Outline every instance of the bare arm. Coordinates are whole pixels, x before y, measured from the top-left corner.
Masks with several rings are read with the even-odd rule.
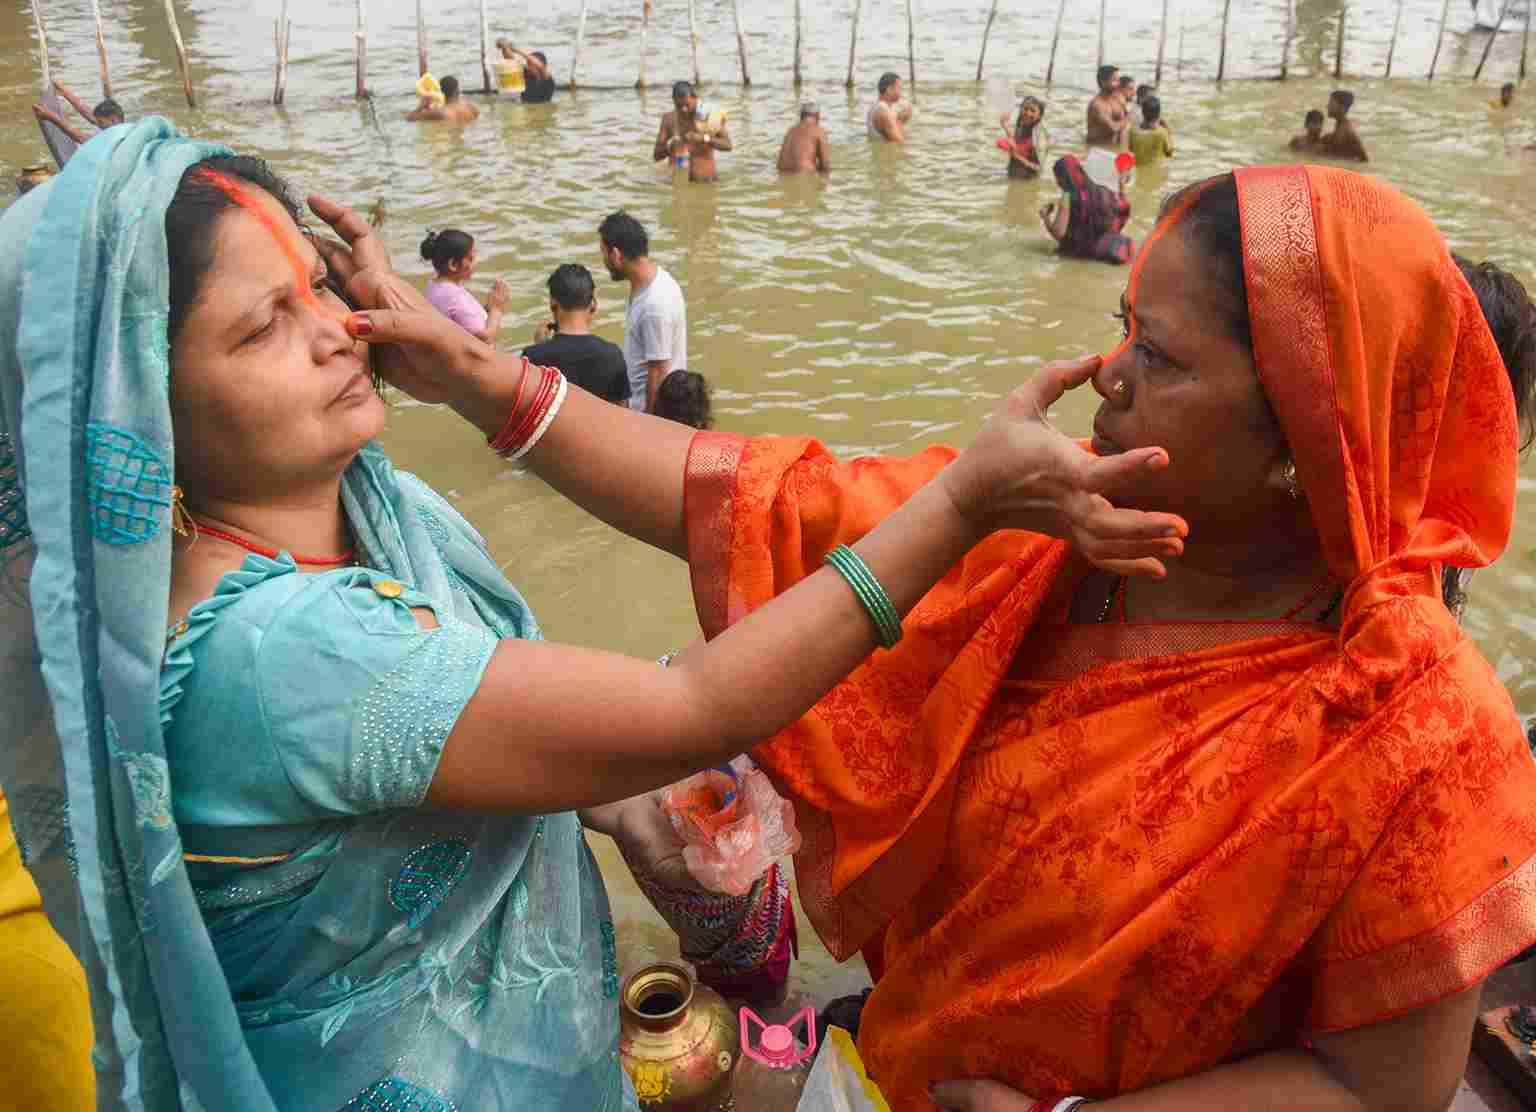
[[[34,114],[40,122],[47,122],[57,127],[76,144],[83,144],[86,140],[82,133],[62,117],[45,106],[40,104],[34,104],[33,109]]]
[[[1070,219],[1070,210],[1066,203],[1053,203],[1044,207],[1041,211],[1043,226],[1053,240],[1059,243],[1065,238]]]
[[[54,80],[53,84],[55,89],[84,120],[98,127],[102,126],[89,107],[85,105],[75,93],[60,81]]]
[[[830,146],[827,134],[824,130],[818,129],[816,140],[815,156],[818,172],[824,174],[831,173]]]
[[[733,142],[726,127],[723,123],[719,130],[708,136],[708,144],[717,151],[726,152],[733,150]]]
[[[647,413],[654,411],[656,395],[661,383],[671,371],[673,361],[669,359],[644,362],[647,375],[647,385],[646,408]]]
[[[514,50],[515,54],[523,60],[526,69],[530,71],[536,79],[542,80],[550,77],[550,71],[547,65],[527,53],[520,50]]]
[[[904,143],[904,131],[901,123],[894,112],[887,108],[875,113],[874,120],[875,130],[890,142],[899,143]]]
[[[670,157],[669,143],[675,136],[676,131],[673,113],[667,113],[662,118],[653,150],[653,161],[663,161]]]
[[[1109,1112],[1263,1112],[1443,1112],[1452,1100],[1465,1069],[1482,987],[1480,983],[1456,995],[1400,1017],[1350,1031],[1316,1035],[1312,1052],[1300,1049],[1269,1052],[1176,1081],[1091,1106]],[[939,1086],[940,1107],[971,1112],[1028,1112],[1031,1098],[991,1082],[959,1082]]]

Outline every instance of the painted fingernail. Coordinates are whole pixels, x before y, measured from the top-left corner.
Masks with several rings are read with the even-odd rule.
[[[367,336],[373,333],[373,325],[370,319],[364,314],[353,314],[348,318],[346,327],[351,335],[358,336]]]

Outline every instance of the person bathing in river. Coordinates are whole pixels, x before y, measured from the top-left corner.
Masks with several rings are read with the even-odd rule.
[[[1000,119],[1000,124],[1006,134],[1009,147],[1008,175],[1010,179],[1031,180],[1038,178],[1049,147],[1049,136],[1043,124],[1045,104],[1039,97],[1027,96],[1021,100],[1016,116],[1012,121],[1005,113]]]
[[[687,307],[681,286],[671,274],[649,257],[650,238],[642,223],[622,209],[606,217],[598,228],[600,252],[611,279],[629,284],[623,350],[629,381],[629,407],[640,412],[651,412],[659,385],[673,370],[688,369]]]
[[[593,276],[587,268],[578,264],[565,263],[556,268],[547,281],[551,319],[536,327],[533,344],[521,353],[534,364],[559,369],[571,384],[614,404],[627,406],[630,393],[629,381],[623,349],[592,333],[598,307]]]
[[[1516,86],[1514,82],[1506,82],[1501,87],[1497,98],[1489,102],[1491,108],[1502,110],[1512,107],[1515,98]]]
[[[1129,119],[1125,103],[1119,92],[1118,79],[1119,69],[1112,65],[1101,65],[1097,72],[1098,93],[1090,102],[1087,109],[1086,142],[1089,147],[1124,148],[1129,127]]]
[[[866,128],[868,137],[894,143],[905,143],[905,127],[914,116],[913,106],[903,99],[901,80],[895,72],[886,72],[877,81],[877,100],[867,113]]]
[[[153,118],[85,145],[62,174],[0,214],[0,444],[17,458],[1,492],[31,514],[0,519],[6,590],[0,592],[0,783],[49,916],[85,960],[96,1017],[94,1059],[102,1107],[238,1109],[441,1108],[639,1112],[619,1059],[618,970],[611,910],[582,825],[611,834],[705,976],[759,977],[787,959],[794,933],[783,872],[773,867],[744,898],[699,892],[656,795],[663,786],[731,759],[794,722],[879,647],[918,599],[978,545],[1057,532],[1110,570],[1152,573],[1179,544],[1174,516],[1114,509],[1096,492],[1166,463],[1155,447],[1096,459],[1039,416],[1088,370],[1056,367],[1014,393],[970,450],[848,538],[833,564],[718,636],[657,663],[543,640],[530,609],[473,528],[423,480],[395,470],[375,440],[387,416],[370,371],[424,402],[445,404],[563,493],[639,538],[686,559],[702,535],[684,502],[696,431],[607,404],[453,326],[391,269],[377,236],[359,215],[315,196],[309,206],[348,246],[306,237],[284,188],[260,162],[184,139]],[[100,247],[60,256],[61,241]]]
[[[654,409],[655,416],[701,430],[712,428],[713,422],[711,390],[703,375],[689,371],[673,371],[665,377],[657,390]]]
[[[547,103],[551,101],[556,90],[556,83],[545,54],[539,51],[525,52],[515,47],[509,40],[503,38],[497,40],[495,45],[503,58],[509,61],[522,60],[524,75],[524,87],[520,101],[525,104]]]
[[[1042,223],[1063,256],[1123,264],[1130,263],[1135,247],[1134,242],[1122,232],[1131,215],[1131,207],[1125,192],[1129,174],[1120,174],[1118,191],[1092,181],[1075,155],[1067,155],[1057,160],[1053,168],[1055,178],[1062,191],[1061,201],[1046,204],[1041,210]]]
[[[1316,152],[1321,150],[1325,118],[1322,111],[1313,109],[1307,112],[1304,121],[1304,132],[1293,137],[1289,143],[1289,150],[1297,152]]]
[[[52,84],[61,97],[88,123],[102,130],[126,122],[126,116],[118,101],[108,96],[93,108],[88,108],[82,100],[60,80],[55,79]],[[33,104],[33,113],[37,119],[51,123],[56,126],[77,145],[84,143],[88,137],[59,114],[42,104]]]
[[[1136,95],[1136,83],[1134,78],[1128,75],[1120,75],[1117,80],[1117,90],[1125,107],[1129,121],[1133,127],[1140,123],[1140,103]]]
[[[677,81],[672,90],[674,109],[662,117],[653,150],[653,161],[683,158],[687,161],[690,182],[714,182],[719,178],[714,154],[734,149],[723,116],[715,126],[700,109],[699,99],[692,84],[686,81]]]
[[[441,99],[429,93],[422,95],[422,101],[415,110],[407,114],[406,119],[413,122],[432,121],[467,123],[476,119],[479,114],[477,108],[462,98],[459,81],[455,76],[449,75],[442,78],[439,86]],[[421,94],[422,83],[418,82],[418,93]]]
[[[433,265],[435,275],[427,284],[424,298],[445,316],[478,339],[494,345],[510,296],[510,290],[504,279],[495,280],[483,305],[468,292],[465,285],[473,277],[478,261],[474,237],[458,229],[447,229],[441,232],[428,231],[420,247],[421,257]]]
[[[814,172],[824,174],[830,173],[830,147],[828,135],[822,125],[819,105],[814,102],[804,102],[800,108],[798,123],[788,130],[782,142],[776,166],[781,173],[794,174]]]
[[[1346,90],[1336,90],[1331,94],[1327,107],[1327,116],[1335,121],[1333,130],[1322,138],[1319,148],[1320,152],[1330,158],[1362,162],[1369,161],[1366,150],[1353,123],[1347,118],[1355,99],[1354,94]]]
[[[1175,153],[1170,131],[1162,119],[1160,99],[1153,94],[1144,100],[1141,107],[1141,122],[1128,131],[1128,144],[1138,166],[1149,166],[1165,158],[1172,158]]]

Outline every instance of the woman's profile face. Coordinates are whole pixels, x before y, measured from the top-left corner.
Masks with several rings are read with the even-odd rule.
[[[323,285],[327,273],[320,257],[277,201],[255,186],[244,191],[270,217],[266,222],[239,208],[227,210],[214,225],[214,258],[172,347],[171,403],[179,483],[190,493],[250,503],[272,500],[335,476],[384,425],[384,404],[372,386],[364,349],[345,332],[346,305]]]
[[[1279,501],[1289,496],[1274,480],[1289,455],[1282,433],[1266,405],[1250,349],[1233,334],[1227,318],[1228,308],[1208,262],[1191,248],[1189,238],[1173,231],[1145,247],[1140,272],[1121,299],[1128,339],[1106,359],[1093,384],[1104,399],[1094,420],[1095,448],[1102,453],[1158,445],[1169,451],[1170,467],[1139,480],[1135,489],[1111,492],[1112,500],[1133,507],[1179,513],[1190,522],[1192,539],[1247,539],[1277,527]]]
[[[1032,125],[1038,123],[1040,119],[1040,111],[1038,107],[1033,104],[1025,104],[1020,109],[1019,115],[1021,122],[1025,125]]]

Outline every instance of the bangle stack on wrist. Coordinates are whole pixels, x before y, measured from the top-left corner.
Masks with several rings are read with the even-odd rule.
[[[846,545],[839,545],[826,555],[824,562],[830,565],[844,578],[868,613],[875,626],[881,645],[887,649],[893,648],[902,639],[903,631],[901,620],[887,593],[862,558]]]
[[[1030,1112],[1074,1112],[1086,1105],[1093,1103],[1089,1098],[1078,1096],[1069,1096],[1053,1102],[1050,1098],[1039,1100],[1031,1107]]]
[[[525,361],[517,395],[506,422],[500,432],[487,442],[492,450],[512,461],[519,460],[538,444],[561,408],[568,392],[568,384],[563,374],[553,368],[535,368]],[[529,376],[536,370],[539,376],[538,385],[534,388],[532,401],[527,409],[518,412]]]

